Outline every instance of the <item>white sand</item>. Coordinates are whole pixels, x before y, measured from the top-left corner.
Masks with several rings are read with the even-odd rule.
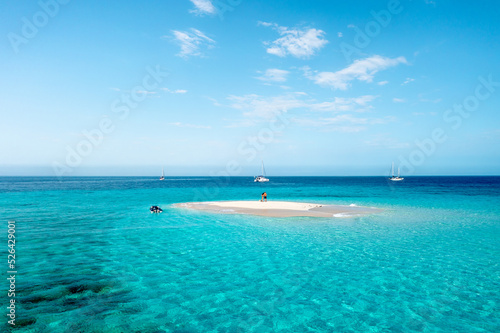
[[[203,204],[213,206],[229,208],[256,209],[284,209],[291,210],[306,211],[312,208],[319,207],[322,205],[316,204],[305,203],[299,202],[275,201],[260,202],[262,201],[222,201],[218,202],[207,202]]]
[[[325,205],[312,203],[281,201],[270,201],[266,202],[254,201],[218,201],[216,202],[203,202],[183,203],[175,204],[174,207],[184,208],[228,214],[245,214],[265,216],[280,217],[305,216],[326,217],[349,217],[358,216],[375,213],[381,210],[378,209],[365,207],[332,205]]]

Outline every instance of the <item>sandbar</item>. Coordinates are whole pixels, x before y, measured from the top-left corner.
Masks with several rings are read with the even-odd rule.
[[[323,217],[346,218],[373,214],[381,211],[381,209],[351,205],[347,206],[343,205],[326,205],[314,203],[283,201],[270,201],[266,202],[256,201],[214,201],[210,202],[191,202],[174,204],[173,207],[182,208],[226,214],[245,214],[272,217]]]

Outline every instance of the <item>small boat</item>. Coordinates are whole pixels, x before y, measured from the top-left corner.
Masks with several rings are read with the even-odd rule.
[[[150,212],[153,213],[162,213],[163,211],[160,207],[156,206],[151,206],[150,208]]]
[[[165,179],[164,176],[164,168],[162,168],[162,174],[159,180],[164,180]]]
[[[269,180],[270,179],[266,178],[264,166],[263,161],[262,162],[262,168],[261,175],[255,177],[254,182],[269,182]]]
[[[392,164],[392,168],[391,172],[392,176],[389,179],[389,180],[394,181],[401,181],[405,178],[400,177],[400,169],[398,166],[398,175],[396,176],[394,176],[394,161]]]

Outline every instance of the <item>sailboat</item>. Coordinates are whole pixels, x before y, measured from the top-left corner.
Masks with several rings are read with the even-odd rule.
[[[400,177],[400,169],[398,166],[398,176],[394,176],[394,162],[392,162],[392,168],[391,172],[392,176],[389,179],[389,180],[394,181],[401,181],[405,178]]]
[[[160,178],[160,180],[164,180],[165,179],[164,176],[164,168],[162,168],[162,174]]]
[[[261,175],[257,176],[256,178],[255,176],[254,182],[268,182],[269,180],[265,175],[265,171],[263,161],[262,162],[262,168]]]

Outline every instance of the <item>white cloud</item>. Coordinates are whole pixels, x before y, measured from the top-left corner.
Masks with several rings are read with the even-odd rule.
[[[419,101],[422,102],[434,103],[435,104],[440,103],[442,100],[442,98],[429,98],[429,95],[435,95],[436,92],[439,92],[439,90],[435,90],[434,92],[424,94],[422,93],[418,94]]]
[[[315,103],[310,105],[311,110],[318,111],[364,111],[370,108],[367,104],[372,101],[377,97],[370,94],[358,97],[352,98],[347,98],[335,97],[333,102],[329,102]]]
[[[393,102],[396,103],[403,103],[407,101],[405,99],[397,98],[393,98]]]
[[[187,90],[181,89],[171,90],[167,88],[161,88],[161,90],[174,94],[184,94],[188,92]]]
[[[135,93],[134,94],[149,96],[152,97],[152,96],[157,94],[157,92],[156,91],[140,90],[123,90],[119,88],[113,87],[109,88],[114,91],[121,92]]]
[[[169,123],[169,125],[170,125],[183,128],[187,128],[204,129],[211,129],[211,127],[209,126],[202,125],[198,125],[186,123],[177,122]]]
[[[350,86],[349,82],[356,79],[360,81],[372,82],[374,76],[377,72],[397,65],[401,63],[408,63],[404,57],[393,58],[393,59],[376,55],[365,59],[354,61],[352,64],[345,68],[336,72],[321,72],[314,75],[305,73],[305,76],[314,80],[316,84],[333,87],[335,89],[345,90]]]
[[[389,83],[389,81],[381,81],[376,84],[380,85],[385,85]]]
[[[206,36],[206,35],[197,29],[191,28],[190,31],[182,31],[172,30],[173,34],[176,40],[179,44],[181,48],[181,52],[177,55],[186,58],[189,56],[201,56],[203,55],[199,48],[205,46],[208,48],[212,48],[215,43],[215,41]]]
[[[232,95],[227,98],[233,103],[231,107],[242,111],[244,116],[251,118],[270,119],[276,116],[288,112],[289,110],[304,107],[308,104],[297,98],[300,94],[291,93],[289,94],[271,97],[265,97],[254,94],[239,96]]]
[[[281,27],[274,23],[262,22],[258,22],[259,25],[269,27],[273,27],[282,37],[274,41],[263,43],[268,46],[267,53],[283,57],[289,54],[298,58],[306,58],[312,56],[316,52],[329,42],[323,38],[324,31],[312,28],[310,29],[300,29],[296,28],[290,29],[287,27]]]
[[[343,33],[342,32],[338,32],[337,34],[339,38],[343,37]]]
[[[220,103],[219,103],[217,99],[210,97],[206,96],[205,98],[206,98],[211,101],[214,106],[224,106]]]
[[[358,118],[352,115],[352,112],[359,112],[366,111],[372,107],[368,104],[377,97],[369,95],[351,98],[343,98],[337,97],[333,101],[319,102],[310,98],[305,92],[296,92],[270,97],[266,97],[254,94],[241,96],[229,96],[228,99],[232,102],[231,107],[241,111],[244,118],[235,123],[231,123],[230,127],[245,127],[252,126],[262,121],[269,120],[279,115],[285,114],[294,111],[294,114],[308,113],[311,117],[301,118],[297,123],[307,126],[322,126],[330,127],[340,122],[365,126],[377,123],[372,119]],[[337,115],[332,118],[325,117],[317,119],[317,112],[331,112]]]
[[[329,124],[347,123],[358,124],[367,124],[370,120],[366,118],[360,118],[350,115],[340,115],[335,117],[326,119]]]
[[[285,82],[287,78],[286,78],[289,73],[289,71],[277,69],[267,69],[265,73],[260,77],[258,77],[258,79],[263,81],[270,82]]]
[[[136,94],[147,95],[154,95],[157,93],[154,91],[138,90],[135,91]]]
[[[214,14],[216,13],[216,9],[210,0],[189,0],[195,5],[196,9],[192,10],[189,11],[193,13],[194,13],[198,15],[209,14]]]
[[[314,75],[313,72],[310,67],[306,65],[307,66],[300,67],[299,70],[302,70],[304,74],[305,77],[312,80],[314,79]]]
[[[411,82],[415,81],[415,79],[411,78],[406,78],[406,80],[400,85],[405,85]]]
[[[262,25],[263,26],[268,27],[272,26],[276,26],[276,24],[268,22],[258,21],[258,26]]]

